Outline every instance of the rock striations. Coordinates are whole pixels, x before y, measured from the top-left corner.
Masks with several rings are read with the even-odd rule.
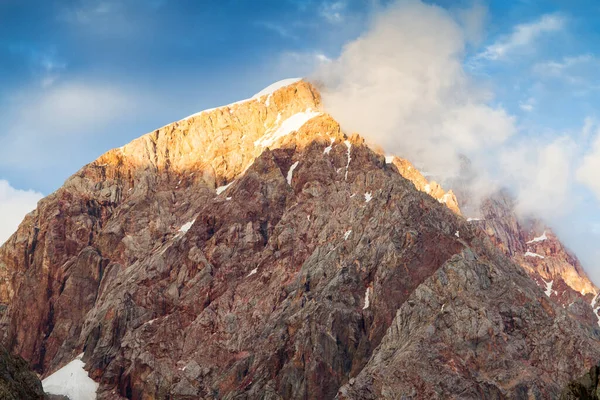
[[[463,219],[455,195],[428,181],[406,160],[386,157],[370,148],[359,135],[346,135],[322,107],[319,92],[306,81],[287,81],[243,102],[206,111],[158,129],[86,165],[54,193],[42,200],[0,250],[0,301],[6,305],[0,327],[5,346],[27,360],[44,378],[81,356],[90,377],[99,384],[97,399],[200,399],[223,398],[271,399],[480,398],[554,398],[571,381],[600,361],[600,331],[594,309],[597,289],[587,278],[576,259],[567,252],[548,228],[518,221],[507,199],[500,196],[486,204],[481,222]]]

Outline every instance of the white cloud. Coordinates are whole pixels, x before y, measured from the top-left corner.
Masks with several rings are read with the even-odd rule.
[[[452,14],[442,8],[416,1],[402,1],[384,10],[375,19],[370,29],[356,40],[347,44],[339,58],[321,66],[315,77],[326,84],[322,94],[326,109],[339,121],[346,132],[358,132],[390,153],[409,159],[420,168],[424,168],[439,181],[450,184],[461,174],[461,158],[464,154],[470,159],[474,175],[461,182],[470,197],[471,207],[499,187],[507,187],[517,195],[519,212],[550,218],[569,211],[575,202],[572,196],[576,159],[581,150],[568,136],[519,134],[515,118],[493,103],[493,95],[486,86],[474,80],[464,68],[465,49],[469,34],[466,27]],[[539,32],[560,26],[555,16],[547,16],[531,26],[518,28],[506,49],[531,40]],[[535,98],[528,98],[519,105],[525,111],[532,111],[536,104]],[[485,13],[473,13],[483,18]]]
[[[459,154],[472,154],[497,145],[515,133],[514,120],[502,108],[490,106],[491,93],[468,77],[463,68],[464,49],[467,37],[461,26],[450,13],[439,7],[412,1],[398,3],[382,11],[375,19],[370,29],[360,37],[347,45],[339,58],[323,66],[315,76],[328,87],[322,92],[325,107],[342,125],[345,130],[359,132],[391,153],[409,158],[419,166],[426,166],[429,172],[449,178],[459,172]],[[486,13],[474,13],[482,18]],[[477,26],[472,19],[469,24]]]
[[[507,58],[506,57],[515,50],[529,48],[534,41],[544,34],[560,31],[564,28],[566,22],[564,17],[558,14],[547,14],[532,22],[515,26],[511,34],[503,37],[488,47],[475,58],[479,59],[496,60]]]
[[[522,138],[500,152],[501,169],[505,184],[515,189],[518,196],[518,210],[525,215],[553,216],[557,213],[567,214],[571,204],[570,197],[573,181],[573,162],[577,147],[575,142],[567,136],[562,136],[550,141],[541,138],[535,139]]]
[[[42,198],[42,194],[34,191],[27,191],[15,189],[5,180],[0,180],[0,245],[4,243],[16,230],[18,226],[26,214],[35,209],[38,200]]]

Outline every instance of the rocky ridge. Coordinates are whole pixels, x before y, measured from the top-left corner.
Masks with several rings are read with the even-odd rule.
[[[546,243],[525,235],[520,222],[511,220],[510,209],[491,204],[483,222],[462,219],[455,196],[422,176],[407,160],[387,158],[371,149],[358,134],[348,137],[322,108],[318,91],[305,81],[278,86],[244,102],[203,112],[166,126],[106,154],[80,170],[56,192],[42,200],[0,251],[0,300],[9,306],[1,319],[4,342],[46,377],[82,352],[91,376],[100,383],[98,398],[160,399],[165,398],[397,398],[399,392],[408,397],[515,398],[556,396],[566,384],[600,359],[599,334],[591,306],[578,313],[543,291],[532,272],[552,281],[556,291],[561,273],[566,287],[587,300],[598,292],[548,230]],[[527,251],[544,253],[544,263],[523,254]],[[527,235],[541,234],[532,228]]]

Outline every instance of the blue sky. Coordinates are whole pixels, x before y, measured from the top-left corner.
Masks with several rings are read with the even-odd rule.
[[[243,0],[206,1],[128,0],[34,1],[4,0],[0,5],[0,133],[3,144],[0,154],[0,176],[18,189],[34,189],[46,194],[57,188],[70,174],[108,149],[120,146],[143,133],[198,110],[244,98],[274,80],[311,72],[313,66],[310,53],[336,58],[344,43],[356,37],[365,29],[371,15],[382,2],[359,0],[336,1],[270,0],[255,2]],[[553,34],[542,35],[511,60],[486,64],[474,72],[494,86],[498,103],[522,118],[519,124],[537,126],[542,130],[579,129],[586,117],[594,114],[598,90],[590,90],[589,83],[600,86],[600,78],[595,73],[597,60],[573,67],[586,76],[580,86],[550,77],[541,83],[533,75],[532,66],[539,62],[564,62],[563,58],[600,54],[599,5],[592,1],[562,2],[499,1],[486,4],[488,13],[482,39],[473,52],[512,32],[516,25],[531,22],[547,14],[556,14],[565,20],[563,28]],[[71,98],[76,104],[58,115],[45,101],[60,102],[63,97]],[[35,114],[44,111],[64,120],[73,113],[72,121],[55,122],[35,121]],[[439,1],[442,6],[456,9],[457,1]],[[519,105],[536,103],[531,112],[524,113]]]
[[[317,65],[338,58],[345,45],[368,31],[373,19],[395,1],[361,0],[221,0],[217,1],[167,0],[0,0],[0,184],[0,214],[10,208],[4,204],[26,204],[39,193],[46,195],[59,187],[69,175],[110,148],[119,147],[146,132],[203,109],[246,98],[272,82],[289,77],[311,75]],[[588,154],[599,131],[600,67],[600,3],[590,0],[560,1],[496,1],[482,2],[441,0],[434,2],[461,23],[468,37],[465,55],[461,55],[465,72],[492,94],[488,103],[509,113],[519,132],[514,147],[520,147],[528,138],[532,147],[541,142],[555,142],[565,154],[565,163],[572,166],[573,182],[579,168],[578,161],[590,156],[589,168],[594,166],[595,154]],[[582,236],[588,238],[585,247],[600,240],[599,182],[589,171],[577,185],[570,183],[563,189],[570,191],[569,212],[555,216],[570,246],[579,251]],[[600,253],[583,255],[589,265]],[[474,6],[480,12],[468,14],[463,11]]]

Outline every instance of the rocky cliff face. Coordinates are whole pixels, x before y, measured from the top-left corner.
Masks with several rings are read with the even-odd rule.
[[[534,241],[504,215],[493,217],[503,208],[492,206],[484,221],[476,223],[462,219],[455,196],[422,176],[407,160],[387,158],[368,147],[359,135],[347,136],[322,108],[318,91],[301,80],[243,102],[207,111],[166,126],[107,154],[81,169],[56,192],[42,200],[0,251],[0,300],[8,306],[1,319],[4,342],[46,376],[82,353],[91,377],[100,383],[98,398],[164,399],[231,398],[398,398],[399,394],[419,399],[443,396],[467,398],[556,395],[567,382],[582,374],[600,358],[599,334],[590,302],[597,291],[556,242]],[[530,270],[538,271],[541,280],[569,270],[570,260],[582,282],[563,280],[570,293],[580,291],[582,312],[578,314],[546,294]],[[546,255],[544,268],[522,255],[529,249]]]

